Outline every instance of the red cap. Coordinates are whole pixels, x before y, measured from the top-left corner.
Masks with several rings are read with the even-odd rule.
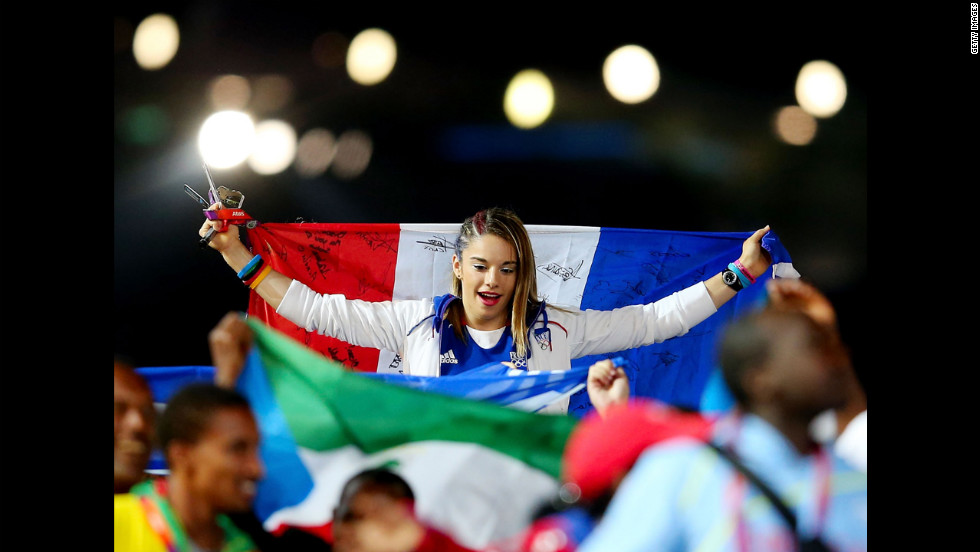
[[[562,462],[562,480],[579,486],[582,500],[590,500],[599,496],[612,485],[615,480],[629,470],[642,452],[650,446],[675,437],[686,436],[706,440],[712,424],[710,420],[697,413],[684,412],[655,401],[636,399],[622,405],[613,405],[607,409],[605,417],[601,417],[594,411],[588,415],[574,428],[566,445]]]

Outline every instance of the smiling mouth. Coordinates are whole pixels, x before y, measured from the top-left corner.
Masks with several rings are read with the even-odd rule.
[[[496,304],[500,300],[502,296],[500,294],[488,292],[478,292],[477,294],[480,298],[483,303],[487,306],[491,306]]]

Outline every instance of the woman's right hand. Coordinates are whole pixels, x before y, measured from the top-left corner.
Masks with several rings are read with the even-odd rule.
[[[208,245],[212,248],[221,252],[225,251],[236,243],[240,244],[239,229],[237,225],[229,224],[226,221],[206,219],[204,223],[199,230],[199,236],[203,238],[211,228],[216,229]],[[208,210],[216,210],[221,207],[219,203],[215,203]],[[227,228],[222,231],[222,228]]]
[[[206,219],[204,223],[199,230],[199,236],[203,238],[212,228],[216,229],[208,244],[213,249],[219,251],[226,264],[238,274],[255,256],[245,244],[240,239],[240,231],[239,227],[226,221]],[[292,278],[283,275],[275,270],[270,270],[252,289],[274,310],[278,309],[286,292],[292,283]],[[265,262],[272,263],[271,259],[274,255],[270,249],[266,249],[271,257]],[[217,203],[211,206],[210,210],[216,210],[221,206]],[[222,233],[220,229],[226,227]],[[271,268],[273,264],[266,265]]]

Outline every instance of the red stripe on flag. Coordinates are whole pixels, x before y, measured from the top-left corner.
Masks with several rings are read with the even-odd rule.
[[[392,299],[400,228],[399,224],[264,223],[246,232],[253,253],[258,253],[278,272],[300,281],[320,293],[344,294],[348,299],[361,299],[367,301],[383,301]],[[254,290],[250,295],[248,313],[302,343],[353,370],[376,372],[379,354],[377,349],[353,346],[337,339],[308,332],[278,315]]]
[[[333,522],[332,520],[323,525],[317,526],[287,525],[281,524],[270,533],[280,537],[288,530],[291,529],[304,531],[317,537],[328,543],[333,544]]]

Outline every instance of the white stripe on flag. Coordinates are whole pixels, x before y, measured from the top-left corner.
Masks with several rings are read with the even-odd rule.
[[[772,267],[772,273],[774,278],[801,278],[800,274],[790,262],[783,263],[775,263]]]
[[[455,239],[460,225],[446,224],[402,224],[399,239],[395,279],[392,295],[394,300],[431,298],[450,292],[451,264]]]
[[[600,229],[596,227],[561,227],[533,225],[527,227],[535,254],[538,294],[549,304],[576,308],[580,306],[600,235]]]
[[[468,443],[426,441],[403,445],[368,456],[352,445],[324,453],[298,448],[299,456],[314,479],[314,489],[301,504],[277,511],[264,522],[266,529],[272,531],[281,525],[294,526],[321,526],[329,522],[343,486],[348,479],[364,469],[385,465],[406,479],[416,496],[416,511],[422,520],[448,533],[462,545],[477,549],[518,534],[527,527],[536,509],[554,496],[559,484],[551,477],[511,457],[487,448]]]
[[[395,270],[395,278],[392,294],[393,300],[400,300],[432,298],[450,292],[450,284],[451,264],[455,239],[459,229],[459,224],[400,224],[398,251]],[[379,355],[377,371],[383,373],[400,373],[400,363],[395,363],[396,352],[381,349]]]

